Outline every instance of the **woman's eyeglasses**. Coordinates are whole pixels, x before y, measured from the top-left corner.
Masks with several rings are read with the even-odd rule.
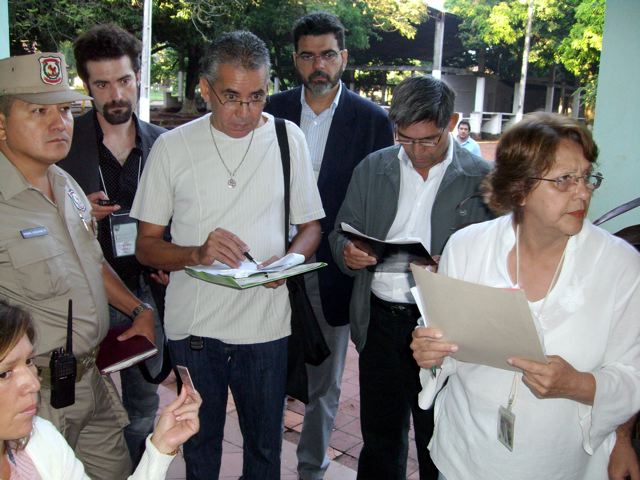
[[[593,191],[600,187],[604,178],[602,174],[598,172],[590,173],[584,175],[568,174],[555,178],[530,177],[531,179],[544,181],[553,182],[558,190],[562,192],[565,192],[576,186],[581,179],[584,183],[586,188]]]

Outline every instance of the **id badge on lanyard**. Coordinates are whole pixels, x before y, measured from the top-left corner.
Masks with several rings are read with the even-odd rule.
[[[109,217],[109,228],[111,237],[113,254],[115,258],[131,256],[135,254],[135,245],[137,234],[137,228],[138,224],[137,220],[130,217],[130,210],[113,212]],[[142,155],[138,159],[138,173],[136,186],[139,184],[142,166]],[[101,167],[99,165],[99,174],[105,193],[108,195],[106,184],[103,176]]]
[[[110,230],[113,254],[115,258],[130,256],[135,254],[135,245],[137,234],[137,229],[138,223],[136,219],[130,217],[130,211],[120,212],[109,214]]]

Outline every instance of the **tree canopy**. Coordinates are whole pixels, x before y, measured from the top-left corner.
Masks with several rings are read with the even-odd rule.
[[[536,76],[576,78],[579,84],[588,89],[592,88],[597,79],[604,21],[605,0],[534,0],[535,9],[529,61],[531,73]],[[463,43],[472,54],[467,60],[478,65],[480,71],[495,73],[503,78],[516,80],[522,59],[527,6],[525,2],[518,0],[446,0],[445,7],[463,20],[460,29]]]
[[[332,12],[339,16],[345,25],[350,49],[365,49],[376,32],[395,30],[408,37],[415,35],[416,26],[426,17],[426,6],[422,0],[355,0],[348,2],[336,0],[154,0],[153,15],[153,51],[171,48],[176,54],[167,56],[175,61],[179,69],[187,72],[186,95],[189,100],[194,98],[200,59],[208,43],[222,32],[243,28],[253,31],[266,42],[272,53],[275,72],[287,82],[293,80],[291,65],[292,50],[290,31],[295,20],[307,12],[321,10]],[[143,0],[9,0],[12,54],[37,50],[60,50],[80,33],[98,23],[114,22],[140,37],[142,26],[142,14]]]

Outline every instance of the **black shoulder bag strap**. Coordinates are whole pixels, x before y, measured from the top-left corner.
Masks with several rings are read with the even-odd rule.
[[[289,220],[290,198],[290,151],[286,128],[285,120],[281,118],[274,118],[276,133],[281,155],[284,183],[284,201],[285,215],[284,222],[285,244],[287,250],[289,246]]]
[[[308,382],[305,364],[308,363],[316,366],[323,362],[330,352],[316,318],[306,293],[303,274],[286,279],[291,307],[291,327],[292,333],[289,340],[286,394],[308,404]],[[287,250],[290,244],[289,239],[290,183],[290,152],[285,121],[280,118],[275,118],[275,127],[281,154],[284,183],[284,192],[285,214],[284,223],[285,245]]]

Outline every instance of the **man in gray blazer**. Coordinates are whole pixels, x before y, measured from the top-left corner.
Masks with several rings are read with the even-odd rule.
[[[356,167],[329,240],[334,258],[340,270],[355,279],[350,305],[351,336],[359,352],[361,423],[364,444],[359,458],[358,479],[406,480],[409,420],[412,414],[421,480],[436,479],[438,474],[426,448],[433,432],[433,412],[421,410],[418,405],[419,369],[412,356],[410,345],[412,332],[420,315],[408,288],[414,284],[410,272],[384,271],[378,265],[384,255],[365,241],[350,236],[341,230],[341,222],[347,223],[366,235],[380,239],[403,237],[418,237],[432,255],[439,255],[451,233],[464,225],[489,219],[491,215],[477,194],[480,183],[489,170],[488,163],[459,146],[450,133],[456,125],[459,116],[453,112],[455,94],[445,83],[430,76],[419,76],[406,79],[395,88],[389,114],[394,126],[397,145],[372,153]]]

